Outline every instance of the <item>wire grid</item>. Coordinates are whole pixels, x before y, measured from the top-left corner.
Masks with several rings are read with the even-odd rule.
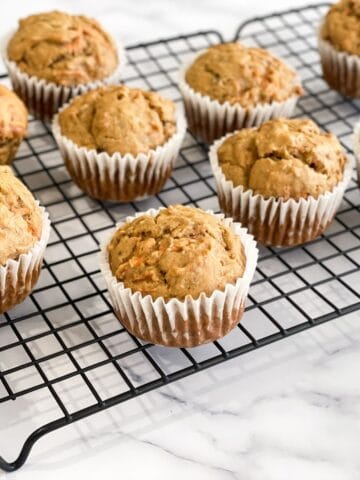
[[[23,464],[33,443],[45,433],[190,374],[346,313],[360,309],[360,236],[359,191],[353,178],[335,221],[323,236],[307,245],[296,248],[261,248],[259,263],[249,296],[246,314],[237,328],[223,339],[211,344],[191,349],[169,349],[146,344],[127,333],[114,316],[104,284],[99,273],[97,255],[99,242],[119,219],[145,209],[178,203],[219,210],[215,186],[207,156],[207,148],[188,133],[172,176],[161,193],[147,200],[126,204],[114,204],[92,200],[79,190],[68,175],[47,125],[32,119],[29,138],[22,145],[14,165],[16,172],[50,213],[52,221],[52,232],[41,277],[37,287],[27,300],[0,318],[0,403],[43,389],[56,403],[59,413],[55,420],[28,438],[17,461],[11,464],[0,458],[0,468],[15,469]],[[326,129],[334,132],[348,151],[353,125],[359,113],[359,101],[348,101],[327,87],[321,77],[316,44],[316,27],[327,6],[313,6],[246,22],[235,35],[246,43],[268,48],[294,66],[300,73],[307,94],[300,101],[297,114],[309,116]],[[123,80],[129,85],[156,90],[178,102],[181,98],[175,82],[179,65],[195,52],[223,40],[218,32],[202,32],[127,48],[129,62]]]

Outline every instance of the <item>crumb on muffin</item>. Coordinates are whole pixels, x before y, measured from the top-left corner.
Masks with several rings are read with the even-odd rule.
[[[360,2],[357,0],[341,0],[341,1],[332,5],[326,15],[321,28],[321,37],[331,43],[334,48],[340,51],[343,51],[353,55],[360,55]]]
[[[14,61],[20,70],[30,75],[59,85],[70,86],[87,83],[105,78],[114,72],[118,64],[117,49],[112,39],[102,28],[97,21],[81,15],[72,15],[58,11],[49,12],[32,15],[20,20],[18,29],[8,43],[7,52],[9,60]]]
[[[188,69],[185,74],[186,81],[194,91],[198,92],[222,103],[238,104],[245,108],[254,106],[258,104],[270,103],[275,101],[282,102],[293,96],[300,96],[303,92],[296,72],[279,59],[266,50],[259,48],[247,47],[239,43],[226,43],[211,47],[198,57]]]
[[[241,185],[246,189],[251,189],[256,194],[260,194],[266,197],[280,197],[286,200],[290,198],[296,199],[305,198],[312,196],[316,198],[320,195],[333,189],[342,179],[346,157],[338,140],[333,134],[322,132],[314,122],[308,119],[277,119],[266,122],[258,128],[244,129],[227,138],[218,150],[218,160],[222,171],[227,179],[232,181],[235,187]]]
[[[41,212],[35,201],[31,193],[20,180],[16,179],[9,166],[0,166],[0,265],[5,264],[10,259],[17,259],[20,255],[29,251],[40,238],[42,229],[42,223]]]
[[[73,141],[76,145],[90,149],[94,149],[98,152],[106,152],[110,155],[118,152],[122,155],[129,153],[135,156],[141,153],[145,153],[162,145],[176,132],[175,103],[163,97],[156,92],[146,91],[120,85],[99,88],[77,97],[59,115],[59,122],[62,135]]]
[[[16,94],[4,86],[0,84],[0,165],[9,163],[15,155],[20,144],[27,132],[27,127],[28,123],[27,118],[27,111],[25,106]]]
[[[175,205],[162,210],[156,216],[144,215],[120,227],[113,236],[108,247],[109,260],[111,271],[118,281],[123,282],[125,287],[139,292],[143,295],[150,295],[154,298],[162,297],[166,300],[173,298],[184,300],[187,295],[191,295],[195,300],[202,292],[210,296],[216,289],[223,290],[228,282],[233,284],[244,274],[246,259],[243,246],[238,236],[219,219],[212,215],[196,208]]]

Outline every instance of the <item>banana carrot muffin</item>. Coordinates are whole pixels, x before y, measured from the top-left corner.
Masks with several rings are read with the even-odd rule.
[[[216,179],[220,204],[224,212],[244,224],[260,243],[272,245],[295,245],[311,240],[321,234],[333,219],[350,177],[350,169],[345,155],[339,142],[333,134],[322,132],[314,122],[308,119],[273,119],[256,128],[245,129],[225,137],[214,144],[210,152],[211,163]]]
[[[77,97],[54,118],[53,131],[63,155],[67,169],[78,186],[92,197],[105,200],[126,201],[157,193],[171,174],[185,131],[185,122],[172,101],[163,97],[157,93],[119,85],[99,88]]]
[[[342,0],[331,6],[325,17],[320,29],[319,40],[319,48],[324,78],[330,86],[344,95],[357,98],[360,97],[360,2],[357,0]]]
[[[16,94],[8,89],[4,86],[0,84],[0,165],[9,164],[15,155],[21,143],[27,132],[27,111],[22,101],[18,98]]]
[[[199,55],[195,59],[189,66],[185,66],[180,73],[180,81],[179,85],[183,95],[190,130],[205,141],[209,142],[228,132],[241,128],[260,124],[264,121],[272,118],[291,115],[298,98],[303,92],[298,76],[292,68],[266,50],[260,48],[248,47],[239,43],[226,43],[211,47]]]
[[[118,152],[122,155],[129,153],[135,156],[141,153],[145,153],[162,145],[176,132],[175,104],[170,100],[154,92],[137,89],[132,89],[122,85],[96,89],[76,98],[69,106],[61,111],[59,115],[59,122],[62,134],[71,140],[77,145],[101,152],[105,152],[111,155]]]
[[[249,285],[255,269],[257,254],[255,243],[245,230],[228,219],[194,208],[177,205],[157,211],[153,210],[129,219],[118,227],[109,241],[103,245],[101,265],[118,318],[131,333],[148,341],[168,346],[192,346],[211,341],[228,333],[239,321],[242,315]]]
[[[0,166],[0,313],[7,311],[16,304],[21,302],[30,292],[36,283],[40,272],[44,252],[49,235],[50,227],[48,217],[43,208],[39,207],[29,190],[13,174],[9,166]]]
[[[114,83],[118,80],[119,66],[124,62],[113,40],[103,29],[97,21],[81,15],[72,15],[58,11],[53,11],[32,15],[19,21],[19,27],[10,39],[6,47],[5,58],[15,91],[21,96],[31,112],[39,118],[49,120],[59,107],[73,96],[105,83]]]

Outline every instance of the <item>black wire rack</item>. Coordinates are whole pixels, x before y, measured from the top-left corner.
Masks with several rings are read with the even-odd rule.
[[[41,277],[37,287],[27,300],[0,318],[0,418],[3,406],[22,397],[32,399],[37,390],[49,396],[55,404],[57,413],[51,421],[41,425],[26,438],[16,459],[10,463],[0,456],[0,468],[7,471],[16,470],[24,464],[35,442],[46,434],[78,420],[207,368],[319,324],[360,309],[360,192],[353,177],[336,218],[324,236],[299,248],[262,248],[257,270],[250,293],[245,316],[236,329],[223,339],[208,345],[191,349],[168,349],[144,343],[128,334],[114,317],[104,284],[99,273],[97,255],[99,241],[120,218],[148,208],[180,203],[219,210],[215,188],[205,147],[188,133],[175,170],[161,193],[147,200],[121,205],[95,201],[82,193],[69,178],[48,126],[32,119],[29,138],[23,144],[14,164],[16,172],[50,213],[52,220],[52,232]],[[328,6],[323,4],[284,12],[249,20],[239,27],[235,39],[268,48],[294,66],[300,73],[306,93],[299,103],[297,114],[310,117],[327,130],[334,132],[340,139],[345,149],[350,152],[353,125],[359,115],[360,103],[343,97],[329,89],[321,77],[315,31]],[[180,95],[176,85],[178,66],[194,52],[224,40],[217,31],[206,31],[127,47],[129,61],[124,80],[126,84],[156,90],[180,103]]]

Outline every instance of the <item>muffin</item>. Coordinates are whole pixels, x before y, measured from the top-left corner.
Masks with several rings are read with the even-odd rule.
[[[41,268],[43,257],[50,231],[50,223],[48,217],[43,208],[39,206],[27,188],[13,174],[9,166],[0,166],[0,313],[4,313],[17,304],[23,301],[36,284]]]
[[[295,71],[269,52],[261,48],[247,47],[239,43],[226,43],[211,47],[196,57],[190,65],[186,65],[181,69],[179,85],[184,101],[190,131],[204,141],[209,143],[227,133],[241,128],[259,125],[268,119],[291,115],[295,107],[298,97],[303,93],[298,76]]]
[[[16,153],[21,142],[27,133],[27,111],[22,101],[17,96],[17,95],[2,85],[0,85],[0,165],[10,164]]]
[[[356,98],[360,97],[360,2],[357,0],[343,0],[331,6],[321,26],[319,36],[319,49],[323,73],[324,78],[331,88],[335,89],[343,95]]]
[[[226,136],[214,143],[210,150],[210,160],[216,181],[220,205],[227,216],[231,216],[248,228],[258,241],[265,245],[282,246],[290,246],[305,243],[315,238],[323,232],[331,222],[340,203],[351,174],[351,168],[339,142],[333,134],[322,132],[314,122],[308,119],[273,119],[256,128],[245,129]]]
[[[176,159],[187,127],[183,115],[176,111],[175,103],[156,93],[119,85],[98,88],[75,98],[70,104],[65,106],[54,119],[53,132],[62,154],[69,173],[80,189],[96,199],[118,201],[129,201],[157,193],[162,187],[171,174]]]
[[[124,62],[123,51],[119,51],[112,38],[102,28],[97,21],[84,16],[72,15],[57,11],[52,11],[29,16],[19,21],[19,27],[9,40],[4,50],[4,59],[15,91],[23,99],[29,110],[36,118],[49,121],[58,108],[72,97],[103,84],[118,83],[120,69]]]
[[[191,347],[218,339],[228,333],[239,321],[242,315],[249,286],[255,270],[258,253],[253,239],[240,225],[218,215],[195,208],[176,205],[165,209],[153,210],[130,217],[119,225],[102,247],[100,262],[116,315],[129,332],[144,340],[165,346],[180,347]]]

